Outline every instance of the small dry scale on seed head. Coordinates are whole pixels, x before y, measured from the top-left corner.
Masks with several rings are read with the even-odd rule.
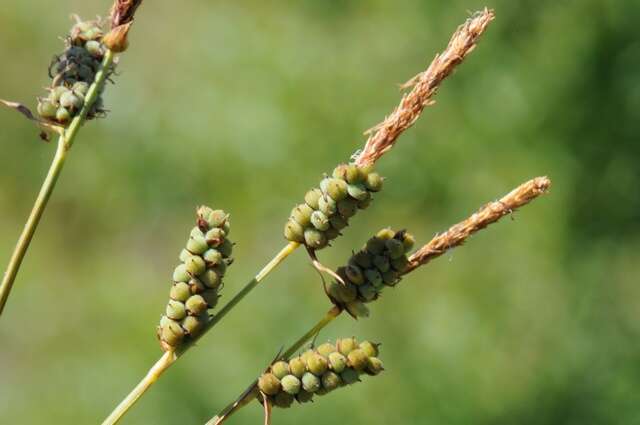
[[[216,306],[227,266],[232,262],[231,256],[233,245],[227,237],[230,230],[229,216],[224,211],[202,206],[197,209],[197,223],[191,232],[185,248],[180,254],[181,264],[176,267],[173,274],[173,284],[170,291],[170,298],[157,330],[158,336],[165,351],[173,351],[189,339],[197,336],[209,319],[208,310]]]

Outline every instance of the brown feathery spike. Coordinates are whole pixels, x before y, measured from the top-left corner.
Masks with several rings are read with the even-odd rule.
[[[381,123],[366,132],[369,137],[364,147],[355,160],[356,165],[361,166],[371,165],[392,148],[401,133],[413,125],[425,107],[434,103],[433,99],[440,85],[475,47],[479,38],[485,30],[487,26],[494,18],[494,11],[486,8],[476,13],[457,29],[444,52],[436,56],[426,71],[419,74],[403,85],[403,89],[414,87],[409,93],[404,95],[398,107]]]
[[[453,226],[444,233],[436,236],[428,243],[412,254],[409,260],[409,267],[407,273],[441,255],[450,249],[461,245],[474,233],[497,221],[504,216],[510,214],[518,208],[527,204],[534,199],[547,192],[551,185],[550,179],[546,177],[537,177],[521,185],[499,200],[489,203],[465,220]]]
[[[141,0],[115,0],[110,12],[111,22],[111,28],[113,29],[121,25],[124,25],[133,21],[134,15],[137,9],[143,1]]]

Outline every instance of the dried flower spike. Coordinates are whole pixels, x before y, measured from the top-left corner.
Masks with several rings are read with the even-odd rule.
[[[281,360],[273,364],[258,380],[257,385],[264,400],[265,396],[269,403],[277,407],[285,408],[290,407],[294,399],[300,403],[311,401],[314,395],[323,395],[341,387],[360,381],[360,377],[364,374],[373,376],[379,374],[383,369],[382,363],[378,356],[378,345],[367,341],[358,342],[353,338],[338,339],[335,344],[329,343],[323,344],[316,349],[309,349],[299,356],[294,357],[288,361]]]
[[[305,203],[298,205],[293,209],[289,219],[285,226],[284,233],[286,239],[292,242],[302,243],[313,251],[326,247],[330,241],[338,237],[343,229],[348,226],[348,220],[355,215],[358,210],[367,208],[372,200],[372,193],[381,191],[383,179],[369,167],[359,167],[353,164],[341,164],[334,169],[332,176],[326,176],[320,183],[320,187],[312,189],[304,196]]]
[[[162,317],[157,332],[164,351],[173,351],[188,339],[196,337],[209,320],[208,310],[214,308],[217,302],[226,268],[232,261],[230,257],[233,245],[227,238],[230,229],[229,216],[223,211],[203,206],[197,209],[197,223],[191,232],[185,248],[180,255],[181,264],[176,267],[173,274],[173,283],[165,313]]]

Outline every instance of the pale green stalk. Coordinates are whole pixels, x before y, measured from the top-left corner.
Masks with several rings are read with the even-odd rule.
[[[118,423],[142,395],[157,381],[161,374],[165,371],[192,347],[243,299],[270,273],[301,245],[295,242],[290,242],[249,282],[228,302],[220,310],[205,326],[202,332],[196,337],[175,351],[167,351],[163,355],[149,371],[147,374],[116,408],[111,413],[103,422],[102,425],[112,425]]]
[[[47,175],[43,183],[34,205],[12,255],[0,286],[0,316],[3,311],[22,262],[59,177],[69,151],[73,144],[80,128],[86,120],[87,115],[95,102],[105,82],[114,58],[112,50],[107,50],[102,63],[86,95],[84,104],[79,114],[73,119],[68,128],[64,129],[59,137],[55,155]]]

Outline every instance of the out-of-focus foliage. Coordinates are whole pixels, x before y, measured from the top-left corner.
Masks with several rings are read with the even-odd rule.
[[[532,1],[495,0],[496,19],[466,63],[443,85],[437,101],[377,167],[388,178],[385,190],[321,259],[332,266],[339,265],[381,226],[408,227],[421,242],[532,176],[547,174],[554,179],[553,192],[411,276],[372,307],[372,318],[356,322],[344,316],[322,333],[320,340],[351,334],[384,342],[386,372],[378,378],[310,405],[274,413],[275,424],[470,424],[487,425],[632,424],[640,422],[640,287],[640,143],[640,76],[639,2],[630,0]],[[83,128],[24,265],[0,325],[0,424],[84,424],[100,422],[160,355],[154,328],[164,307],[174,264],[192,223],[196,205],[204,203],[232,212],[236,264],[227,276],[224,302],[284,243],[281,230],[291,208],[320,176],[363,144],[362,131],[379,122],[400,99],[396,86],[424,68],[470,11],[486,5],[469,1],[381,0],[271,2],[194,0],[187,2],[148,2],[141,7],[115,87],[108,87],[104,99],[112,113]],[[200,424],[220,409],[256,377],[282,344],[290,343],[328,309],[317,277],[300,251],[157,383],[125,420],[126,424]],[[108,9],[108,1],[28,1],[3,2],[0,12],[0,97],[32,103],[46,83],[49,59],[63,47],[57,37],[67,31],[71,11],[89,17]],[[5,266],[55,148],[38,140],[34,126],[10,110],[0,110],[0,266]],[[233,423],[259,423],[262,410],[254,405],[233,418]]]

